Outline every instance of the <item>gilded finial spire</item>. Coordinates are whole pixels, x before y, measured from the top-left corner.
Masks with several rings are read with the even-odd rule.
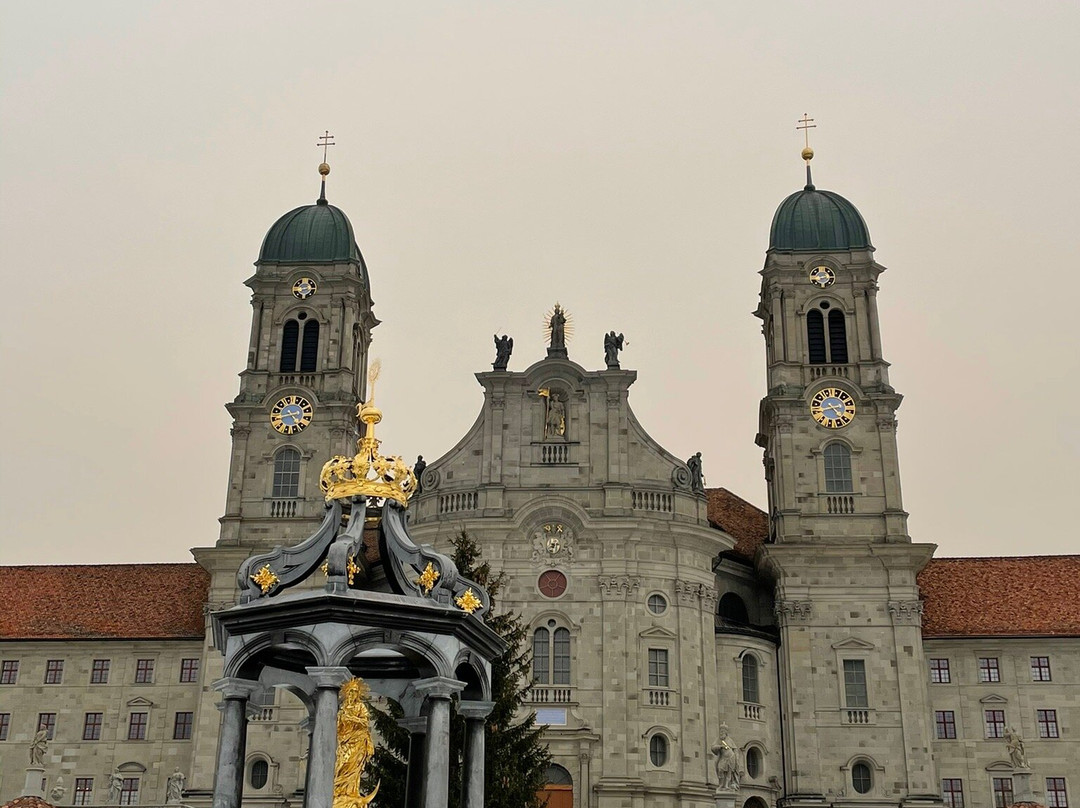
[[[813,158],[814,152],[809,143],[809,129],[817,127],[813,118],[808,117],[808,113],[804,113],[803,117],[797,121],[797,130],[804,131],[804,148],[801,153],[802,158],[806,162],[807,182],[805,190],[814,190],[811,174],[810,162]]]
[[[330,172],[330,167],[327,161],[328,147],[336,145],[333,140],[334,136],[325,130],[324,135],[319,137],[317,146],[321,146],[324,150],[323,162],[318,166],[318,171],[322,178],[320,196],[317,204],[328,204],[325,196],[326,178]]]

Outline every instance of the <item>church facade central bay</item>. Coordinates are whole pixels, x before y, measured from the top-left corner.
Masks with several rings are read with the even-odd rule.
[[[605,368],[581,366],[566,345],[561,306],[549,316],[549,345],[544,355],[520,356],[497,334],[494,366],[475,375],[484,400],[472,428],[442,456],[416,465],[420,488],[408,508],[411,535],[444,551],[463,529],[481,544],[485,559],[509,578],[501,603],[523,615],[530,628],[533,680],[526,696],[553,754],[546,795],[552,808],[713,807],[718,787],[742,806],[1005,806],[1028,784],[1046,805],[1068,807],[1080,777],[1080,556],[934,560],[935,547],[908,534],[895,418],[903,396],[891,386],[877,303],[881,273],[866,222],[851,202],[812,183],[807,158],[807,185],[781,202],[772,219],[758,305],[767,382],[757,406],[768,510],[761,511],[724,488],[704,488],[700,457],[678,458],[653,439],[631,409],[633,385],[651,383],[620,363],[621,335],[607,335]],[[252,554],[299,543],[316,529],[325,511],[318,473],[330,457],[354,452],[357,405],[366,398],[378,271],[368,270],[348,217],[326,199],[324,187],[316,203],[287,212],[267,231],[252,278],[252,334],[238,394],[227,406],[233,419],[231,463],[221,535],[186,564],[83,567],[79,585],[60,586],[63,567],[0,567],[0,583],[15,603],[0,625],[0,800],[14,798],[23,782],[24,747],[43,726],[51,738],[45,766],[49,787],[63,777],[58,805],[165,804],[170,775],[183,774],[183,803],[210,805],[220,720],[214,683],[223,673],[207,616],[237,601],[236,569]],[[308,739],[306,709],[286,692],[269,687],[249,699],[243,804],[282,806],[302,804]]]

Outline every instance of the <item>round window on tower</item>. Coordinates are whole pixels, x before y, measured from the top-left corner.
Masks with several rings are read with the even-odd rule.
[[[668,605],[666,598],[661,593],[653,593],[648,596],[647,601],[647,607],[650,613],[659,616],[666,612]]]
[[[539,576],[537,584],[540,592],[544,597],[551,598],[558,598],[567,590],[567,578],[563,573],[557,570],[549,570],[544,572]]]

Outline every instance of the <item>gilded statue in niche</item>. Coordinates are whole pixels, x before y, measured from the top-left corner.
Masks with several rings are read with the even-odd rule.
[[[370,712],[367,702],[369,689],[361,678],[353,678],[341,685],[339,692],[339,707],[337,723],[337,743],[336,762],[333,791],[333,808],[366,808],[374,799],[379,789],[378,783],[370,795],[360,794],[360,779],[366,765],[374,754],[375,748],[371,735]]]
[[[539,396],[543,398],[545,403],[544,422],[544,435],[545,439],[564,437],[566,432],[566,402],[558,391],[547,388],[542,388],[537,391]]]

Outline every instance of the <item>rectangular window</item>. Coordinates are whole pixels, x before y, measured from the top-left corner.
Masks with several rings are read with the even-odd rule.
[[[136,664],[135,683],[152,683],[153,679],[154,663],[154,659],[138,659]]]
[[[1059,737],[1059,732],[1056,713],[1056,709],[1041,709],[1037,711],[1037,721],[1039,737],[1046,739],[1055,739]]]
[[[851,461],[851,450],[845,445],[837,441],[828,445],[824,452],[824,465],[826,488],[826,493],[842,493],[853,492]]]
[[[1013,796],[1012,777],[996,778],[992,779],[994,802],[994,808],[1007,808],[1013,804]]]
[[[1066,788],[1066,782],[1064,777],[1046,777],[1046,802],[1047,808],[1068,808],[1068,804]]]
[[[548,684],[550,675],[550,632],[545,628],[540,628],[535,631],[533,639],[533,683]]]
[[[931,658],[929,661],[930,665],[931,683],[948,683],[951,681],[950,674],[949,660],[946,658]]]
[[[955,717],[954,711],[935,711],[936,731],[936,737],[939,739],[956,739]]]
[[[83,740],[92,741],[96,741],[101,739],[103,720],[103,713],[99,712],[89,712],[85,714],[83,734]]]
[[[56,713],[39,713],[38,720],[37,731],[44,729],[48,732],[47,737],[50,741],[54,739],[56,719]]]
[[[667,649],[649,649],[648,654],[648,678],[650,687],[669,687],[669,676],[668,653]]]
[[[1005,714],[1004,710],[984,710],[985,724],[985,737],[988,739],[1002,738],[1004,736],[1005,724]]]
[[[73,804],[79,806],[92,804],[93,777],[76,777],[74,783],[74,787]]]
[[[57,660],[47,660],[45,669],[44,684],[61,684],[63,674],[64,660]]]
[[[18,674],[19,664],[19,660],[5,660],[0,663],[0,684],[11,685],[16,684]]]
[[[188,740],[192,738],[193,712],[178,712],[175,714],[174,731],[173,738],[177,740]]]
[[[145,740],[147,727],[148,713],[144,712],[132,712],[130,716],[128,734],[128,740]]]
[[[181,662],[180,677],[179,681],[182,683],[192,683],[198,681],[199,665],[199,658],[183,658]]]
[[[285,449],[279,452],[275,457],[274,466],[272,496],[276,498],[294,498],[298,496],[300,473],[301,457],[298,451]]]
[[[138,804],[139,790],[139,778],[123,778],[121,787],[119,805],[134,805]]]
[[[942,780],[942,789],[945,805],[949,808],[964,808],[964,802],[962,780],[958,778],[947,778]]]
[[[1032,681],[1051,681],[1051,675],[1049,657],[1045,656],[1031,656],[1031,669]]]
[[[845,697],[845,706],[850,709],[868,709],[867,684],[865,670],[865,662],[861,660],[843,660]]]
[[[109,679],[110,663],[110,659],[94,659],[92,665],[90,679],[90,684],[107,684]]]
[[[11,717],[11,713],[0,713],[0,741],[4,741],[7,740],[10,728]]]
[[[979,658],[979,682],[1000,682],[1000,672],[998,658]]]
[[[568,685],[570,681],[571,666],[570,661],[570,632],[564,628],[559,628],[554,631],[553,642],[552,671],[552,683],[558,685]]]

